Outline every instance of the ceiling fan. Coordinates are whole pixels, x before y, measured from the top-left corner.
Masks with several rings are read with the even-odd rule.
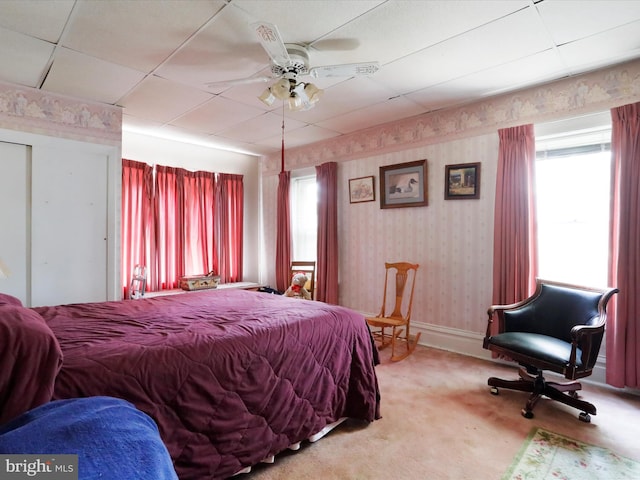
[[[378,62],[369,62],[310,67],[309,58],[309,49],[306,45],[284,43],[276,25],[266,22],[255,22],[250,25],[255,32],[260,43],[271,59],[271,76],[252,77],[224,82],[211,82],[207,86],[220,85],[234,85],[277,80],[258,97],[262,102],[269,106],[277,99],[287,102],[289,109],[296,111],[311,109],[317,102],[324,91],[309,82],[300,81],[298,77],[309,76],[313,78],[332,77],[348,77],[370,75],[376,72],[379,68]]]

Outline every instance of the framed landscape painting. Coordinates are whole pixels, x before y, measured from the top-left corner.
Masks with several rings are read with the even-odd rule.
[[[445,193],[444,197],[446,200],[461,199],[478,199],[480,195],[480,163],[467,163],[467,164],[445,165]]]

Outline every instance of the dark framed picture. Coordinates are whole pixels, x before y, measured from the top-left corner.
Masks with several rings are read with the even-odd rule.
[[[350,203],[359,203],[375,201],[374,176],[366,176],[357,178],[349,179],[349,195]]]
[[[467,163],[467,164],[445,165],[445,192],[444,196],[445,200],[464,199],[478,199],[480,196],[480,163]]]
[[[380,209],[392,208],[426,206],[428,204],[427,171],[427,159],[417,161],[387,166],[380,167]]]

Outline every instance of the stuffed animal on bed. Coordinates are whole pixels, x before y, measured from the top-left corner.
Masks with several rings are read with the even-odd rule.
[[[287,289],[284,294],[284,296],[309,300],[311,300],[311,296],[309,291],[305,287],[306,282],[307,284],[308,279],[306,275],[302,273],[298,273],[293,276],[291,284]]]

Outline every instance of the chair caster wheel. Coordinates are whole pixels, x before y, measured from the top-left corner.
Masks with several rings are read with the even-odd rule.
[[[498,395],[499,393],[499,391],[497,387],[491,387],[490,392],[493,395]]]
[[[591,421],[591,415],[585,412],[581,412],[578,417],[580,421],[587,423],[590,423]]]
[[[534,417],[534,415],[532,411],[530,410],[522,409],[521,412],[522,416],[528,419],[530,419]]]

